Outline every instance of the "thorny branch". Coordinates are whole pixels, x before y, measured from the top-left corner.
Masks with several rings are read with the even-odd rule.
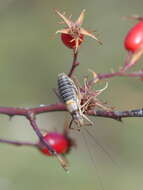
[[[39,136],[42,140],[41,132],[39,135],[39,128],[37,133],[37,127],[38,129],[35,119],[33,119],[30,115],[30,119],[29,117],[29,113],[30,113],[36,116],[36,115],[44,113],[62,111],[67,111],[66,107],[64,104],[60,103],[55,103],[57,104],[51,104],[40,107],[30,108],[22,108],[4,107],[0,107],[0,114],[2,114],[10,116],[14,116],[18,115],[20,116],[24,116],[29,119],[30,122],[38,137]],[[86,114],[91,116],[109,118],[114,119],[120,121],[124,118],[133,117],[143,117],[143,110],[142,108],[140,109],[121,111],[114,111],[96,110],[91,110],[86,113]]]
[[[128,111],[130,110],[120,111],[107,111],[97,110],[93,110],[88,112],[88,115],[99,117],[109,118],[114,119],[118,121],[122,121],[123,118],[136,117],[143,117],[143,109],[135,109],[137,110],[132,110]]]
[[[43,106],[43,105],[38,107],[32,108],[22,108],[6,107],[0,107],[0,114],[8,115],[8,116],[12,117],[17,115],[22,116],[24,116],[28,118],[29,117],[29,113],[33,114],[34,115],[35,115],[47,112],[60,111],[65,111],[66,109],[65,105],[61,103],[57,103],[55,104],[51,104]]]

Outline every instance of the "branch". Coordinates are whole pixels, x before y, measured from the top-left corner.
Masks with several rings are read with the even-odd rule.
[[[12,140],[0,139],[0,143],[13,144],[11,145],[22,146],[27,146],[38,147],[36,148],[41,147],[40,144],[28,142],[24,142],[16,141]]]
[[[121,76],[127,77],[131,77],[133,78],[138,77],[142,79],[143,79],[143,69],[139,70],[140,71],[130,73],[128,72],[127,71],[137,64],[138,61],[141,57],[143,53],[143,48],[140,49],[135,52],[136,53],[128,52],[128,53],[124,63],[123,67],[120,68],[119,71],[115,72],[114,71],[110,73],[103,73],[103,74],[101,73],[97,74],[96,72],[96,78],[94,79],[101,79],[99,80],[103,79],[115,77],[123,77]],[[93,82],[91,81],[89,81],[89,84]]]
[[[122,76],[126,77],[130,77],[134,78],[132,77],[136,78],[135,77],[143,78],[143,70],[141,70],[137,72],[127,73],[121,71],[109,73],[97,74],[97,78],[99,79],[103,79],[115,77],[121,77]]]
[[[32,108],[22,108],[6,107],[0,107],[0,114],[8,115],[8,116],[12,117],[16,115],[28,117],[29,113],[30,112],[31,112],[35,115],[43,113],[51,112],[56,111],[66,111],[66,108],[64,104],[60,103],[55,103],[57,104],[52,104],[38,107]]]
[[[143,117],[143,109],[137,109],[135,110],[118,111],[108,111],[96,110],[88,111],[88,115],[92,116],[101,117],[114,119],[118,121],[122,121],[123,118],[136,117]]]
[[[29,121],[29,115],[30,113],[34,114],[34,116],[38,114],[46,113],[51,112],[63,111],[67,111],[66,106],[64,104],[60,103],[55,103],[57,104],[51,104],[40,107],[30,108],[22,108],[4,107],[0,107],[0,114],[3,114],[11,116],[19,115],[27,117]],[[118,111],[112,111],[96,110],[92,110],[87,112],[87,115],[99,117],[101,117],[115,119],[120,121],[122,119],[120,118],[135,117],[143,117],[143,109],[138,109],[134,110]],[[30,121],[33,127],[33,118],[31,122],[31,115],[30,117]],[[40,135],[38,135],[39,137],[40,139]],[[34,124],[35,126],[35,123]]]
[[[70,77],[72,77],[72,75],[74,72],[76,68],[80,63],[78,61],[77,63],[78,51],[74,52],[76,51],[73,51],[73,60],[71,68],[68,75]]]
[[[57,158],[61,165],[65,170],[66,171],[68,171],[68,165],[67,161],[52,148],[50,144],[46,142],[40,130],[37,125],[36,120],[35,118],[36,114],[41,114],[46,112],[61,111],[66,111],[66,109],[65,105],[61,103],[56,103],[58,104],[53,104],[40,107],[32,108],[22,108],[4,107],[0,107],[0,114],[5,114],[9,116],[16,116],[14,115],[24,116],[28,119],[32,127],[36,134],[39,138],[41,143],[42,144]],[[118,121],[122,121],[122,118],[135,117],[143,117],[143,109],[136,109],[138,110],[124,111],[112,111],[96,110],[88,111],[87,115],[99,117],[114,119]],[[25,142],[12,141],[8,140],[0,139],[0,142],[3,143],[11,144],[19,146],[25,145],[28,146],[38,147],[39,145],[37,144]]]
[[[123,67],[122,67],[121,71],[125,72],[126,71],[133,67],[133,66],[137,64],[138,61],[141,57],[143,53],[143,47],[142,47],[138,49],[133,53],[132,52],[128,52],[128,54]]]

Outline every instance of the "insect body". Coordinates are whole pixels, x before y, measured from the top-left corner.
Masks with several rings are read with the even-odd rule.
[[[81,110],[80,99],[80,92],[74,83],[72,79],[68,77],[65,73],[62,73],[58,75],[58,88],[60,96],[62,100],[66,105],[67,109],[71,114],[75,122],[79,127],[84,125],[84,117],[90,124],[91,126],[92,122],[83,114]]]

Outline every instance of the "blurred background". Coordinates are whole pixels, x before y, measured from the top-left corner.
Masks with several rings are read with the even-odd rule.
[[[53,8],[63,11],[66,11],[68,15],[72,14],[74,20],[78,17],[82,9],[86,9],[86,15],[84,24],[84,28],[96,30],[103,44],[102,46],[98,45],[95,40],[87,39],[80,49],[79,60],[81,64],[75,74],[82,83],[83,76],[87,75],[89,68],[99,73],[108,72],[112,69],[117,70],[123,63],[127,53],[124,49],[123,44],[124,37],[129,29],[135,22],[124,20],[121,17],[136,14],[143,15],[142,8],[143,4],[143,0],[110,0],[106,1],[102,0],[74,0],[70,1],[62,0],[58,1],[54,0],[0,0],[0,106],[27,107],[34,107],[43,104],[49,104],[58,101],[52,90],[57,87],[57,75],[61,72],[68,72],[72,59],[72,51],[63,46],[58,35],[53,39],[54,32],[61,27],[56,23],[60,20],[54,12]],[[103,189],[118,190],[134,190],[143,188],[143,152],[142,148],[143,144],[143,127],[141,118],[134,118],[126,119],[121,123],[109,119],[97,118],[92,118],[95,122],[95,126],[87,129],[94,135],[93,139],[84,129],[80,132],[72,131],[70,135],[76,140],[77,148],[72,150],[67,157],[70,163],[70,173],[66,174],[56,160],[42,155],[35,148],[21,147],[15,147],[10,145],[0,144],[0,190],[43,190],[48,189],[57,190],[71,189],[78,190],[95,189],[99,190]],[[107,102],[114,107],[118,110],[122,110],[140,108],[143,106],[143,82],[137,79],[125,78],[114,78],[109,80],[109,87],[99,98]],[[37,138],[26,120],[22,117],[15,117],[11,120],[6,116],[0,115],[0,137],[3,138],[17,140],[24,140],[35,142]],[[51,131],[56,130],[61,131],[64,124],[65,113],[50,113],[37,116],[39,127]],[[142,59],[135,70],[141,67]],[[110,156],[103,150],[104,149],[99,146],[103,146]],[[106,84],[103,81],[102,88]]]

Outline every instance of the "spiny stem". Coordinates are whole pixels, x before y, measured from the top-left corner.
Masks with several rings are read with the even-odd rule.
[[[35,115],[49,112],[58,111],[66,111],[66,106],[62,103],[54,103],[56,104],[51,104],[37,107],[31,108],[23,108],[7,107],[0,107],[0,114],[8,115],[8,116],[12,117],[17,115],[22,116],[23,116],[27,117],[29,112],[31,112],[35,114]]]
[[[132,110],[118,111],[106,111],[96,110],[88,111],[88,115],[101,117],[114,119],[118,121],[122,121],[123,118],[136,117],[143,117],[143,108],[139,109]]]
[[[20,116],[24,116],[28,118],[29,121],[29,113],[31,113],[31,112],[35,115],[49,112],[66,111],[68,111],[67,110],[64,104],[60,103],[55,103],[57,104],[51,104],[40,107],[31,108],[27,109],[22,108],[6,107],[0,107],[0,114],[3,114],[13,116],[19,115]],[[135,117],[143,117],[142,110],[143,109],[136,109],[138,110],[134,110],[128,111],[129,110],[123,111],[110,111],[98,110],[94,110],[88,111],[87,115],[91,115],[92,116],[110,118],[118,120],[120,120],[120,118]],[[42,136],[41,136],[42,138],[44,137]],[[31,122],[31,119],[30,120]],[[33,119],[32,120],[33,122]]]

